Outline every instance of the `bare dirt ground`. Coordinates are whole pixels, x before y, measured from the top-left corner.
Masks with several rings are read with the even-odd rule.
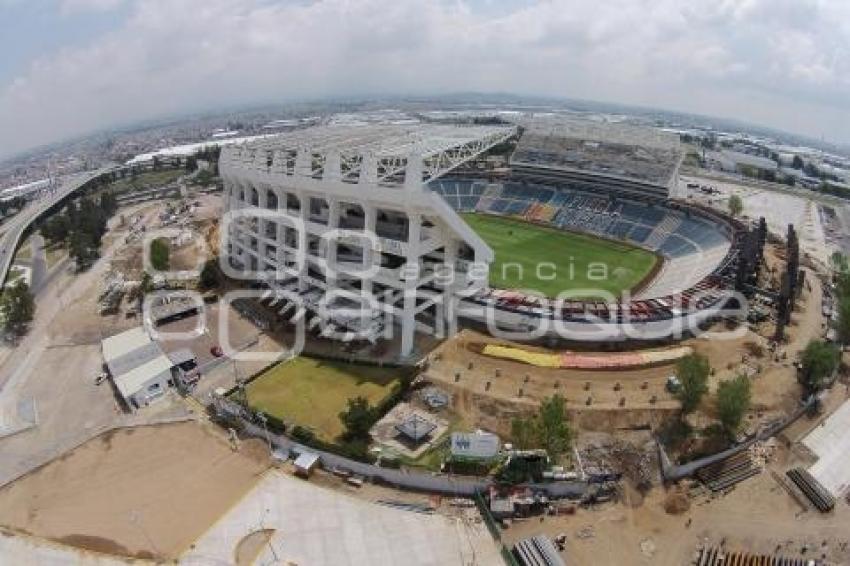
[[[755,219],[764,215],[770,232],[784,236],[788,224],[794,224],[800,236],[801,250],[818,259],[822,265],[826,265],[831,251],[826,244],[824,230],[814,201],[797,191],[778,185],[763,184],[757,185],[747,180],[739,180],[725,176],[719,176],[714,172],[701,172],[693,178],[690,174],[680,177],[680,189],[684,198],[706,204],[724,212],[728,212],[728,198],[732,193],[741,196],[744,205],[743,216]],[[713,186],[719,190],[720,194],[707,196],[696,190],[687,190],[686,185],[693,182]]]
[[[101,317],[97,312],[97,300],[101,282],[115,248],[106,244],[102,258],[87,272],[80,274],[69,271],[56,274],[37,297],[36,318],[29,332],[15,348],[9,348],[7,357],[0,367],[0,411],[13,415],[19,401],[34,401],[38,416],[37,426],[20,434],[0,439],[0,485],[80,444],[89,438],[112,427],[151,423],[190,417],[190,413],[171,396],[148,411],[131,414],[124,413],[109,381],[95,386],[95,378],[101,370],[102,360],[99,343],[102,338],[140,323],[120,317]],[[123,230],[115,228],[116,218],[109,234],[111,240],[118,241]]]
[[[766,553],[780,552],[783,556],[818,558],[824,553],[831,564],[850,564],[850,552],[840,544],[850,540],[846,522],[850,517],[850,508],[842,504],[832,515],[824,516],[812,510],[802,514],[799,507],[767,472],[763,474],[740,485],[730,493],[715,499],[702,497],[691,500],[689,510],[677,515],[667,514],[663,505],[668,495],[663,488],[655,488],[644,497],[633,493],[624,502],[603,504],[594,509],[579,509],[571,516],[536,518],[514,524],[503,532],[505,540],[510,543],[534,534],[543,533],[553,537],[562,533],[567,535],[565,558],[569,564],[682,566],[690,563],[697,545],[703,543],[718,545],[723,541],[729,550],[744,550]],[[804,544],[810,548],[804,556],[801,552]]]
[[[239,452],[234,452],[218,432],[197,423],[177,424],[121,429],[99,436],[60,458],[36,470],[0,490],[0,524],[15,530],[90,550],[132,557],[164,559],[175,558],[253,487],[269,464],[264,446],[258,441],[243,441]]]
[[[429,356],[427,379],[453,394],[453,408],[463,422],[497,432],[508,433],[511,418],[534,408],[543,398],[559,393],[565,397],[573,421],[579,429],[612,431],[622,428],[649,425],[654,427],[678,410],[678,403],[665,388],[666,378],[676,372],[674,364],[624,371],[589,371],[541,368],[523,363],[487,357],[469,348],[470,343],[504,343],[474,330],[464,330],[435,349]],[[720,339],[692,338],[683,343],[707,357],[714,371],[709,380],[710,391],[715,391],[719,383],[748,371],[752,378],[753,405],[745,426],[750,430],[788,413],[799,403],[801,394],[793,363],[809,340],[822,336],[824,323],[821,311],[821,288],[815,272],[807,269],[807,282],[787,330],[788,339],[773,352],[768,348],[774,329],[770,322],[736,336],[728,335]],[[689,418],[695,426],[708,426],[716,417],[710,394],[698,412]],[[771,249],[769,264],[776,262],[776,251]],[[530,350],[544,350],[533,346],[516,344]],[[726,330],[719,323],[713,331]]]

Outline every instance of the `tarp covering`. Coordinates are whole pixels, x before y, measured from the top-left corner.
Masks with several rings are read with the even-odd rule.
[[[557,352],[549,353],[528,351],[520,348],[490,344],[486,344],[483,349],[482,353],[488,356],[516,361],[539,367],[545,367],[567,369],[620,369],[646,366],[675,361],[692,353],[692,349],[687,346],[658,350],[650,350],[634,352],[612,353],[595,353]]]

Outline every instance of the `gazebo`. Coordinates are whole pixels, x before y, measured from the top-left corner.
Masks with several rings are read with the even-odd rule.
[[[437,425],[415,413],[408,415],[401,423],[395,425],[396,430],[414,443],[418,443],[428,437],[431,432],[433,432]]]

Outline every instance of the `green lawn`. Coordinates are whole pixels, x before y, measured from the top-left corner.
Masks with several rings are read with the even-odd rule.
[[[289,423],[293,422],[310,429],[322,440],[333,441],[344,431],[338,416],[347,406],[347,399],[359,396],[365,396],[373,406],[388,396],[397,380],[407,370],[391,367],[365,366],[305,357],[298,357],[272,367],[256,378],[247,387],[247,397],[250,405]]]
[[[495,288],[516,289],[534,289],[552,298],[565,290],[582,290],[582,297],[593,297],[604,291],[617,295],[636,286],[651,272],[657,261],[656,255],[631,245],[501,217],[477,214],[462,214],[463,219],[494,250],[495,258],[490,268],[490,285]]]
[[[116,194],[120,194],[129,191],[136,191],[160,187],[168,184],[176,180],[187,172],[182,168],[166,169],[155,171],[147,171],[139,174],[135,177],[126,177],[108,185],[106,189],[112,190]]]

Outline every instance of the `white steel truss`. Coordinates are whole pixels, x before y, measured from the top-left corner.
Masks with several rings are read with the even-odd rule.
[[[450,330],[460,295],[486,282],[486,276],[469,270],[457,255],[463,244],[476,262],[490,264],[493,252],[441,197],[427,189],[426,184],[517,134],[516,127],[490,126],[404,125],[330,126],[318,127],[223,149],[218,166],[225,183],[225,218],[244,216],[221,231],[229,240],[221,246],[233,264],[255,273],[274,273],[298,292],[307,307],[316,314],[310,324],[324,323],[323,335],[373,339],[387,326],[383,320],[386,315],[401,327],[401,355],[411,355],[418,315],[429,309],[437,334]],[[372,298],[369,308],[351,307],[344,302],[322,309],[315,308],[323,298],[352,292]],[[329,232],[341,228],[341,217],[350,206],[360,207],[363,216],[359,228],[345,228],[343,237],[320,241]],[[438,266],[461,266],[460,275],[450,283],[434,283]],[[289,218],[297,219],[302,233],[293,235]],[[340,248],[361,250],[352,257],[340,255]]]

